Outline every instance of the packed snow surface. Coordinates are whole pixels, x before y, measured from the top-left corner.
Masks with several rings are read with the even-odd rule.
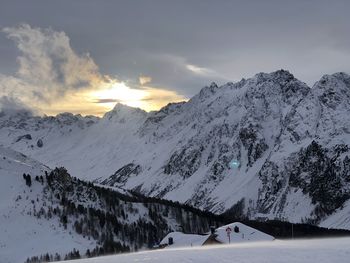
[[[167,249],[136,253],[94,258],[70,261],[76,263],[112,263],[116,262],[121,263],[141,262],[164,263],[180,262],[193,263],[225,263],[229,262],[242,263],[261,263],[265,262],[272,263],[326,263],[333,262],[342,263],[349,262],[350,250],[350,238],[337,238],[335,239],[323,239],[301,240],[282,241],[247,243],[228,245],[211,246],[190,248],[185,248]]]

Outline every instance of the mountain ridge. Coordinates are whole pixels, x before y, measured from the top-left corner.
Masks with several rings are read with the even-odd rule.
[[[65,125],[59,122],[52,126],[35,130],[38,125],[17,123],[0,128],[0,139],[2,143],[52,166],[64,165],[76,176],[139,192],[145,195],[159,197],[190,204],[217,213],[222,213],[240,203],[243,214],[251,218],[287,219],[293,222],[309,222],[320,224],[339,210],[348,198],[349,188],[348,176],[349,172],[348,159],[350,108],[349,104],[350,78],[345,72],[324,76],[310,88],[287,71],[281,70],[270,73],[259,73],[251,78],[219,86],[213,84],[205,87],[187,102],[170,104],[155,112],[146,113],[141,110],[119,105],[102,119],[78,119]],[[316,190],[322,184],[328,184],[329,180],[338,182],[328,194],[338,196],[334,206],[329,206]],[[18,136],[23,136],[24,131],[32,136],[32,140],[15,141]],[[41,138],[44,147],[37,147],[31,142]],[[343,222],[336,227],[350,228],[350,223]],[[312,162],[316,158],[318,165],[305,165],[305,160]],[[238,161],[238,167],[230,167],[231,161]],[[337,190],[343,194],[337,195]]]

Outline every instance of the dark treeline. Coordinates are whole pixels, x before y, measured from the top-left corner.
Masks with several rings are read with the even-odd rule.
[[[350,230],[335,229],[331,229],[319,227],[314,225],[298,223],[299,224],[293,224],[289,222],[285,222],[276,220],[269,220],[265,222],[256,221],[250,220],[246,220],[240,221],[249,226],[271,235],[279,239],[302,238],[309,238],[332,237],[339,237],[350,236]]]
[[[328,237],[335,237],[350,236],[350,231],[342,229],[329,229],[306,223],[301,223],[293,224],[289,222],[278,220],[267,220],[263,221],[253,220],[249,220],[242,211],[243,207],[242,200],[226,212],[221,214],[215,214],[195,208],[189,205],[153,197],[147,197],[139,193],[132,191],[128,191],[133,194],[133,198],[135,202],[154,203],[160,203],[175,207],[180,207],[187,210],[205,217],[211,218],[213,223],[212,225],[219,226],[238,221],[280,239],[287,239],[292,237],[295,238],[305,238]]]
[[[51,262],[55,261],[68,260],[79,259],[81,258],[79,250],[73,249],[74,250],[70,252],[63,257],[63,258],[57,253],[54,255],[47,253],[40,256],[34,256],[30,258],[27,259],[25,263],[29,263],[46,262]]]
[[[331,237],[350,236],[350,231],[348,230],[323,228],[309,223],[308,219],[306,223],[299,223],[297,224],[279,220],[269,220],[265,219],[261,220],[249,220],[243,212],[244,206],[244,199],[242,199],[224,213],[219,216],[219,220],[226,224],[232,222],[233,218],[249,226],[259,230],[273,236],[278,239],[299,238]]]

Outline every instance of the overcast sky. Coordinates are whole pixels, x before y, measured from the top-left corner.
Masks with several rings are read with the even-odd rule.
[[[40,86],[39,81],[51,81],[43,74],[49,74],[47,70],[43,73],[43,63],[36,69],[38,63],[31,61],[49,57],[51,70],[58,64],[75,56],[72,61],[90,65],[81,70],[87,74],[95,74],[93,84],[96,85],[96,79],[106,76],[125,82],[134,89],[143,89],[140,83],[144,81],[153,89],[172,92],[161,98],[176,99],[189,98],[198,92],[203,86],[215,81],[221,84],[250,77],[259,72],[270,72],[282,68],[288,70],[301,80],[311,85],[323,75],[341,71],[350,72],[350,1],[309,1],[305,0],[283,1],[263,0],[255,1],[190,1],[168,1],[128,0],[124,1],[82,0],[56,1],[0,0],[0,76],[6,80],[0,86],[3,95],[18,96],[9,85],[26,87],[30,84]],[[64,82],[65,88],[61,87],[56,83],[46,89],[59,89],[54,95],[65,94],[65,89],[74,89],[88,81],[91,89],[91,78],[81,78]],[[61,58],[57,49],[53,52],[47,45],[55,45],[57,39],[66,40],[68,44],[62,44],[64,50],[68,49],[67,57]],[[40,93],[43,88],[31,88],[31,92],[36,94],[36,101],[40,106],[40,100],[50,103],[43,93]],[[49,50],[33,58],[30,52],[35,52],[39,48]],[[43,40],[38,48],[35,40],[40,32]],[[41,72],[23,73],[23,68],[37,70]],[[33,74],[42,76],[33,81]],[[140,82],[141,75],[145,79]],[[57,37],[56,33],[64,34]]]

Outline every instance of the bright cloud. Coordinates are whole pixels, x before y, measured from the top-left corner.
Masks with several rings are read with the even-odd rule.
[[[141,101],[146,108],[146,104],[149,110],[157,110],[162,107],[166,105],[170,102],[176,102],[187,101],[187,98],[178,94],[174,91],[152,87],[145,87],[145,92],[146,90],[147,94]],[[141,108],[145,108],[142,105]]]
[[[76,90],[89,88],[97,86],[107,81],[99,72],[97,66],[88,54],[78,55],[71,49],[68,36],[63,32],[58,32],[48,29],[33,28],[26,24],[15,27],[8,27],[1,30],[6,33],[8,38],[14,41],[21,54],[17,59],[19,66],[18,72],[15,77],[9,76],[3,76],[1,83],[1,91],[23,94],[29,99],[37,101],[43,101],[50,103],[70,90],[74,89]]]
[[[206,75],[213,74],[213,71],[209,69],[190,64],[188,64],[187,63],[186,68],[189,70],[194,73],[201,75]]]
[[[140,75],[139,80],[140,85],[144,85],[151,82],[152,80],[152,78],[148,76],[141,76]]]

